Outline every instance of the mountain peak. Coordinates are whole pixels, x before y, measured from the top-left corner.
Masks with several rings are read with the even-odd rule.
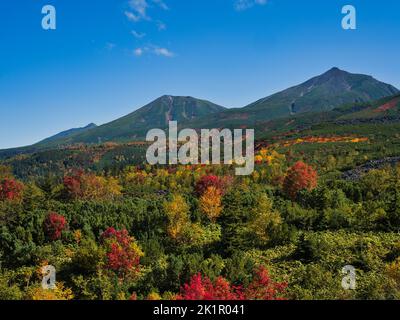
[[[334,67],[329,70],[327,71],[330,72],[337,72],[344,71],[342,70],[337,67]]]
[[[324,73],[309,80],[301,84],[260,100],[246,107],[247,111],[262,113],[266,117],[272,119],[305,112],[313,112],[328,111],[334,108],[348,103],[365,102],[391,96],[399,93],[399,90],[388,84],[379,81],[368,75],[351,73],[340,69],[338,67],[334,67]]]
[[[98,127],[95,123],[91,123],[84,127],[74,128],[67,130],[63,131],[44,140],[38,143],[47,143],[51,142],[56,141],[59,139],[66,139],[76,134],[86,132],[90,130]]]
[[[98,126],[94,123],[91,123],[86,126],[81,129],[89,129],[97,127]]]
[[[192,100],[199,100],[195,98],[190,96],[180,96],[168,95],[164,95],[159,98],[155,100],[157,101],[158,100],[169,100],[180,99],[185,100],[183,99]]]
[[[350,73],[346,71],[342,70],[337,67],[334,67],[330,69],[329,70],[318,77],[316,78],[322,78],[327,79],[339,77],[344,77],[348,75],[350,75]]]

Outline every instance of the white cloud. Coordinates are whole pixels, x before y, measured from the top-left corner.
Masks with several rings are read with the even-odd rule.
[[[143,55],[144,51],[142,48],[138,48],[134,50],[134,55],[138,57]]]
[[[166,3],[162,0],[129,0],[127,4],[129,8],[125,11],[125,15],[130,21],[135,22],[139,22],[144,20],[156,25],[159,31],[166,30],[167,26],[163,21],[152,18],[152,15],[149,9],[170,10]],[[137,58],[146,54],[151,54],[164,57],[171,58],[175,56],[173,52],[166,48],[150,44],[143,46],[139,47],[132,51]],[[135,38],[139,39],[143,39],[146,35],[145,33],[142,33],[132,29],[131,33]]]
[[[141,33],[134,30],[131,31],[131,32],[134,37],[138,39],[141,39],[145,37],[146,35],[145,33]]]
[[[175,55],[173,52],[166,48],[151,45],[135,49],[133,52],[135,56],[139,57],[144,55],[145,53],[152,54],[159,56],[170,58],[174,57]]]
[[[169,8],[163,0],[152,0],[152,2],[153,2],[158,5],[158,6],[164,10],[169,10]]]
[[[158,7],[164,10],[169,10],[168,6],[166,4],[163,0],[129,0],[128,2],[129,10],[124,12],[126,13],[125,14],[129,20],[136,22],[140,21],[141,20],[152,20],[148,13],[149,8],[154,6],[155,5],[151,6],[151,3],[155,4]]]
[[[149,6],[146,0],[130,0],[128,3],[130,9],[134,11],[134,16],[138,18],[138,20],[148,20],[149,18],[147,15],[147,10]]]
[[[129,20],[134,22],[138,22],[140,19],[140,17],[136,15],[129,11],[125,11],[124,13],[125,15],[128,19]]]
[[[175,56],[174,53],[165,48],[160,48],[156,47],[155,49],[154,47],[154,52],[156,55],[165,56],[163,57],[168,57],[170,58]]]
[[[267,0],[235,0],[235,2],[234,6],[237,11],[242,11],[253,7],[256,5],[263,5],[267,4]]]

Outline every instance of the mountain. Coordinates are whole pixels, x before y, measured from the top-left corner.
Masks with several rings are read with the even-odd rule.
[[[86,126],[81,128],[75,128],[64,131],[61,132],[55,135],[45,139],[38,143],[47,143],[55,141],[63,138],[67,138],[75,134],[85,132],[89,130],[97,127],[97,125],[93,123],[91,123]]]
[[[287,117],[259,122],[255,128],[257,134],[256,149],[273,145],[282,148],[292,147],[299,152],[311,154],[322,148],[340,148],[342,154],[354,152],[361,155],[353,166],[362,165],[366,159],[381,159],[385,157],[398,157],[399,153],[400,109],[400,95],[399,95],[368,102],[347,104],[329,111],[317,112],[304,112]],[[0,151],[0,160],[13,167],[15,175],[22,179],[28,179],[33,176],[51,174],[62,176],[66,170],[77,168],[83,168],[98,172],[109,170],[116,165],[120,168],[129,165],[138,165],[144,163],[147,146],[142,144],[118,143],[119,144],[87,145],[83,148],[79,146],[71,146],[67,148],[55,148],[49,144],[46,148],[28,147],[24,149]],[[338,146],[336,143],[329,145],[326,140],[321,144],[315,142],[322,139],[332,139],[337,142],[341,141],[341,137],[344,142]],[[362,142],[356,146],[348,142],[358,141]],[[332,154],[328,150],[326,154]]]
[[[227,127],[231,128],[241,126],[254,127],[258,123],[304,113],[330,111],[336,107],[351,103],[359,103],[371,101],[390,96],[400,93],[400,91],[391,85],[381,82],[368,75],[354,74],[335,68],[333,68],[328,71],[303,83],[259,100],[243,108],[227,110],[219,114],[215,114],[210,117],[199,119],[191,125],[196,128],[207,128],[214,127],[216,128]]]
[[[359,74],[353,74],[339,69],[335,67],[323,74],[313,78],[299,85],[259,100],[245,107],[243,110],[247,112],[255,112],[263,114],[263,117],[268,117],[275,118],[300,113],[309,112],[328,111],[347,103],[366,102],[397,94],[399,90],[388,84],[379,81],[370,76]]]
[[[258,123],[256,129],[259,138],[276,137],[282,135],[286,135],[295,133],[314,132],[317,130],[322,130],[334,134],[335,132],[344,131],[348,134],[355,133],[354,130],[358,130],[362,127],[372,134],[376,133],[377,125],[389,126],[393,124],[397,126],[400,122],[400,95],[396,95],[376,100],[375,101],[352,103],[341,106],[329,111],[301,113],[282,118],[269,120]]]
[[[128,115],[111,122],[95,128],[63,137],[57,140],[59,144],[74,143],[94,143],[112,141],[127,141],[145,137],[147,132],[151,129],[158,128],[164,129],[168,126],[168,121],[174,121],[183,122],[192,121],[198,118],[226,110],[224,107],[215,104],[208,101],[198,99],[191,97],[185,97],[165,95],[159,98],[145,106]]]
[[[165,95],[126,116],[101,126],[90,125],[84,128],[72,129],[58,134],[30,147],[8,150],[6,154],[13,154],[28,150],[51,148],[62,145],[81,143],[125,142],[135,140],[143,140],[149,130],[155,128],[166,129],[170,120],[178,121],[181,128],[243,128],[248,127],[257,129],[257,135],[265,131],[271,123],[267,122],[278,119],[284,119],[290,121],[300,115],[319,113],[319,118],[325,113],[343,105],[350,104],[364,103],[399,94],[399,90],[388,84],[378,81],[371,76],[360,74],[353,74],[333,67],[328,71],[303,83],[259,100],[243,108],[228,109],[205,100],[188,97]]]

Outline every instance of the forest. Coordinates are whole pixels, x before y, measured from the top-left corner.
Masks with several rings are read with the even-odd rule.
[[[23,166],[23,162],[38,156],[19,158],[20,162],[2,161],[0,168],[0,300],[295,300],[328,299],[400,299],[400,166],[389,164],[367,170],[356,178],[346,179],[343,172],[370,159],[394,155],[398,138],[392,136],[390,145],[376,140],[370,135],[334,135],[321,132],[319,136],[293,137],[257,149],[255,170],[251,176],[234,176],[234,165],[199,165],[153,166],[142,164],[129,165],[129,157],[115,154],[122,146],[104,146],[100,157],[97,149],[83,148],[84,154],[97,159],[85,167],[73,162],[60,171],[49,170],[57,161],[35,161]],[[56,285],[51,291],[42,287],[42,267],[52,265],[56,271]],[[344,267],[350,265],[356,269],[356,290],[346,290],[342,285]],[[58,153],[48,153],[47,157],[54,157]]]

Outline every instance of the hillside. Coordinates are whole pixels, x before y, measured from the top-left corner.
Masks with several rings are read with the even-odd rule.
[[[365,102],[378,99],[399,93],[399,90],[392,86],[381,82],[370,76],[359,74],[353,74],[333,67],[332,69],[321,75],[313,78],[299,85],[260,100],[244,108],[244,110],[252,112],[262,112],[265,116],[278,117],[293,114],[308,112],[328,111],[340,106],[348,103]]]
[[[325,112],[330,111],[337,107],[348,104],[361,103],[365,103],[394,95],[400,93],[399,90],[392,86],[379,81],[370,76],[359,74],[353,74],[333,67],[332,69],[319,76],[313,78],[301,84],[259,100],[243,108],[233,109],[227,110],[221,113],[211,115],[210,117],[197,119],[184,125],[196,128],[216,128],[227,127],[231,128],[246,127],[260,127],[260,123],[265,123],[266,121],[294,116],[299,114]]]
[[[361,102],[346,104],[326,112],[315,112],[295,114],[287,117],[257,123],[256,129],[259,135],[259,138],[263,138],[273,136],[277,134],[287,134],[295,132],[302,132],[306,130],[312,130],[324,128],[327,130],[331,127],[341,128],[342,129],[347,126],[361,124],[369,125],[384,124],[390,124],[400,122],[400,95],[396,95],[372,101],[366,102]],[[333,132],[336,129],[332,128]]]
[[[200,117],[223,111],[226,108],[207,101],[198,99],[191,97],[167,96],[162,96],[149,104],[128,115],[111,122],[95,128],[89,131],[83,132],[58,140],[58,143],[64,144],[75,143],[100,143],[110,141],[123,141],[136,140],[144,137],[149,130],[155,128],[166,128],[169,121],[176,121],[180,122],[191,121]]]
[[[333,155],[347,153],[358,153],[355,158],[343,166],[344,170],[350,169],[362,164],[367,160],[388,157],[395,157],[400,155],[400,137],[398,133],[400,129],[400,94],[370,102],[347,104],[327,112],[315,112],[298,114],[283,118],[260,122],[256,126],[257,149],[263,146],[273,145],[279,150],[289,151],[289,149],[305,154],[314,153],[320,154],[322,146],[329,147],[329,153]],[[120,170],[129,165],[138,165],[144,163],[147,144],[139,142],[110,143],[59,147],[51,149],[43,148],[35,149],[31,147],[17,151],[0,152],[0,158],[5,159],[4,164],[10,165],[14,168],[14,172],[18,177],[26,179],[32,175],[56,174],[61,175],[67,170],[79,167],[99,172]],[[360,143],[353,145],[348,142],[361,137]],[[91,133],[95,128],[86,133]]]
[[[80,128],[75,128],[64,131],[61,132],[55,135],[45,139],[38,143],[40,144],[44,144],[48,143],[61,139],[67,138],[73,135],[80,133],[85,132],[89,130],[97,127],[97,125],[93,123],[91,123],[84,127]]]

